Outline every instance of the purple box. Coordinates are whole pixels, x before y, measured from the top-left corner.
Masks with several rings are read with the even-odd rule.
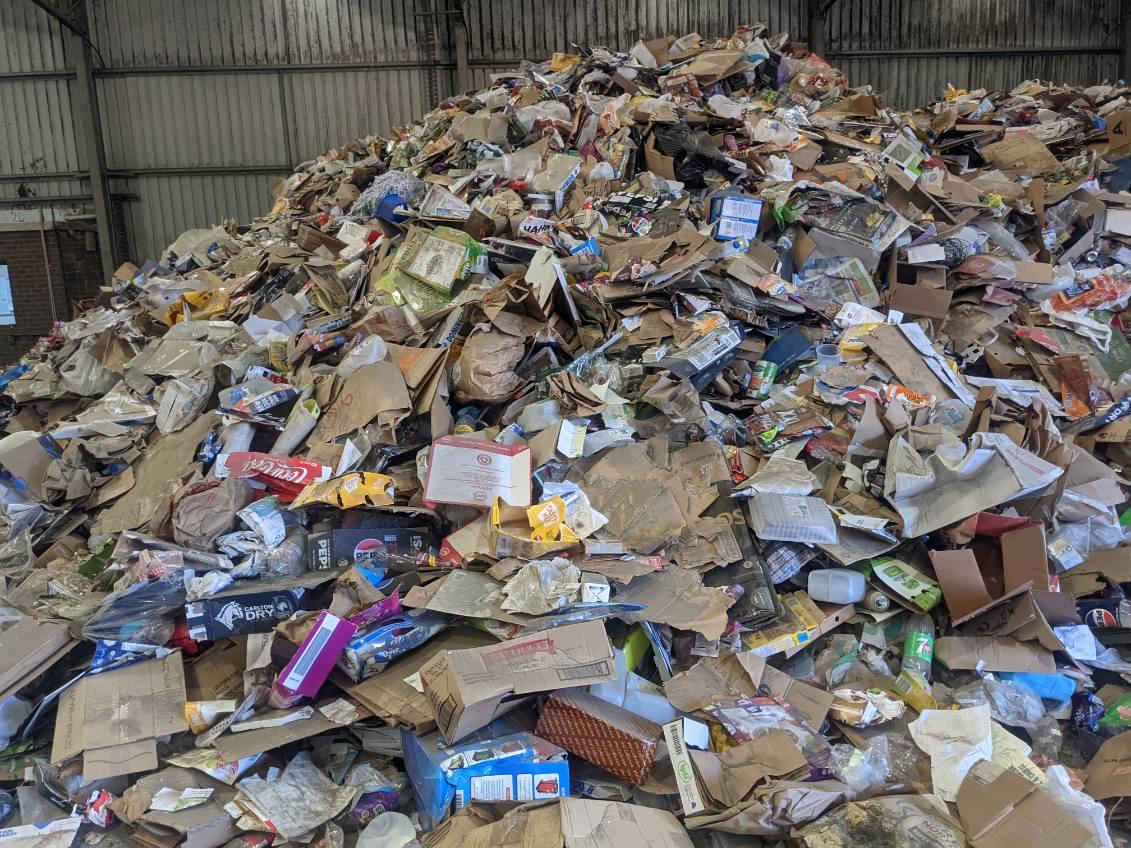
[[[294,655],[277,677],[274,688],[283,690],[280,695],[316,697],[349,640],[357,632],[357,626],[324,610],[320,614],[313,628]]]

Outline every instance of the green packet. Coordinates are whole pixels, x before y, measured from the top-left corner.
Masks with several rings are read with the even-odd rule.
[[[937,605],[942,597],[941,589],[937,583],[909,565],[892,557],[879,557],[871,560],[869,565],[871,576],[904,599],[924,611],[929,611]]]

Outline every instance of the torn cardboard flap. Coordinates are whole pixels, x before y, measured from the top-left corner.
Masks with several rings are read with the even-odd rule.
[[[688,712],[702,710],[724,696],[755,696],[764,685],[771,695],[789,703],[809,725],[816,728],[821,726],[833,701],[832,693],[795,679],[786,673],[767,664],[762,657],[752,652],[746,651],[719,657],[704,657],[689,670],[676,675],[664,683],[665,695],[675,708]]]
[[[936,639],[934,658],[952,670],[976,670],[990,672],[1013,671],[1052,674],[1056,669],[1053,653],[1040,646],[1007,637],[979,637],[946,636]]]

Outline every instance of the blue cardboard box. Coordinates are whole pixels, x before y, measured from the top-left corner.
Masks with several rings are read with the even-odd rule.
[[[446,817],[472,801],[543,800],[569,795],[570,778],[566,751],[528,732],[491,736],[510,728],[504,718],[475,733],[468,739],[453,747],[445,746],[438,730],[421,738],[402,728],[402,745],[407,774],[416,796],[421,826],[427,831],[433,829]]]

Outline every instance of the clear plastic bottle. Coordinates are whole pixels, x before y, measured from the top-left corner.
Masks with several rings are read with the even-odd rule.
[[[935,636],[934,622],[927,613],[917,613],[912,616],[906,629],[901,668],[904,671],[917,674],[924,680],[930,680],[933,658],[933,651]]]

